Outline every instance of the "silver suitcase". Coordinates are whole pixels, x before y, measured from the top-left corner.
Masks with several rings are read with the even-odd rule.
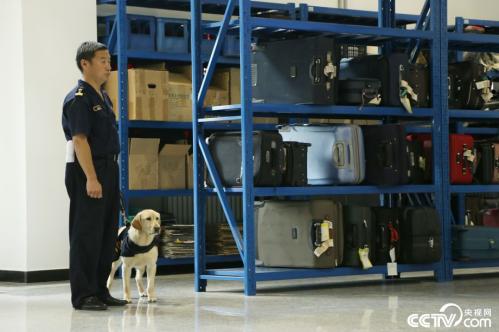
[[[362,132],[360,126],[354,125],[333,125],[329,126],[315,125],[293,125],[281,127],[279,130],[284,141],[294,141],[312,144],[308,151],[307,167],[308,185],[359,184],[365,179],[365,161],[364,142]]]

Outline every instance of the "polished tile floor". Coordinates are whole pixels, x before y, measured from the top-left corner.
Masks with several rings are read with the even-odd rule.
[[[124,308],[112,308],[103,312],[86,312],[73,310],[69,301],[69,286],[67,282],[31,284],[27,285],[0,282],[0,332],[34,331],[38,332],[79,331],[295,331],[400,331],[404,330],[499,331],[499,269],[493,273],[485,276],[459,277],[449,283],[437,283],[428,278],[406,279],[391,281],[383,281],[378,277],[349,277],[261,283],[258,287],[258,296],[246,298],[242,293],[242,285],[238,282],[209,282],[207,293],[193,293],[193,274],[158,276],[157,283],[158,302],[152,305],[139,300],[134,286],[134,303]],[[436,329],[433,324],[428,328],[413,328],[408,325],[408,316],[415,314],[437,314],[442,306],[448,303],[455,303],[462,309],[464,318],[489,318],[492,328],[465,328],[462,321],[457,327]],[[112,295],[121,296],[121,282],[113,284]],[[451,307],[447,313],[457,309]]]

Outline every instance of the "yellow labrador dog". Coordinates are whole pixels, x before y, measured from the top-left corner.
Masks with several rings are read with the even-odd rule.
[[[121,227],[118,233],[117,250],[115,260],[112,264],[111,272],[107,281],[107,286],[110,291],[116,270],[122,265],[122,271],[124,300],[131,304],[131,298],[130,281],[132,268],[136,269],[136,282],[140,297],[147,297],[149,303],[157,300],[155,292],[155,282],[156,266],[158,255],[158,237],[160,230],[160,214],[153,210],[148,209],[138,213],[133,220],[130,227]],[[147,289],[145,292],[142,278],[145,270],[147,273]]]

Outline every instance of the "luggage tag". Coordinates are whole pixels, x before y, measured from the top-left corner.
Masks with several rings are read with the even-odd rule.
[[[373,267],[372,263],[370,261],[368,256],[369,254],[369,247],[365,246],[367,247],[361,248],[358,249],[359,256],[363,269],[368,269]]]
[[[463,152],[463,156],[467,158],[466,159],[472,163],[474,162],[476,157],[472,150],[468,149]]]
[[[411,101],[409,100],[413,99],[415,103],[419,100],[417,95],[407,81],[401,79],[400,84],[400,100],[402,105],[407,112],[411,114],[413,113],[412,108]]]
[[[314,251],[315,257],[319,257],[330,248],[334,247],[334,243],[333,238],[331,238],[333,226],[332,222],[328,220],[324,220],[320,223],[321,241],[320,239],[321,243]]]

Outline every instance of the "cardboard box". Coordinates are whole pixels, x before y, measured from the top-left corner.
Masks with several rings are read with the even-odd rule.
[[[191,70],[191,66],[179,66],[170,68],[167,97],[168,97],[168,111],[166,115],[166,121],[192,122],[192,91]],[[208,89],[205,99],[204,106],[221,105],[229,104],[229,73],[223,71],[215,73],[212,83]]]
[[[192,103],[191,99],[192,93],[192,82],[181,74],[170,73],[168,84],[167,95],[168,111],[166,115],[166,121],[181,122],[192,122]]]
[[[158,139],[153,139],[133,138],[129,140],[129,188],[133,190],[140,189],[158,189],[158,169],[159,165],[158,156],[158,151],[160,140]]]
[[[190,148],[190,145],[178,144],[165,144],[159,154],[159,185],[160,189],[185,189],[187,186],[187,162],[188,152]]]
[[[167,93],[167,85],[169,74],[167,71],[162,71],[142,69],[128,69],[128,116],[129,120],[165,121],[168,112]],[[118,75],[117,71],[113,71],[110,76],[104,88],[108,93],[114,106],[114,110],[117,117],[119,113],[118,92]]]

